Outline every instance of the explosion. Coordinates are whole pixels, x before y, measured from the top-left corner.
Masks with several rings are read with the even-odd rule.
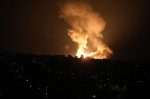
[[[88,57],[96,59],[104,59],[108,58],[109,55],[113,53],[111,49],[104,44],[102,40],[103,39],[103,35],[102,32],[104,29],[106,25],[106,23],[103,18],[102,18],[98,12],[93,11],[93,10],[89,4],[81,2],[68,2],[61,5],[60,14],[60,18],[63,18],[71,27],[72,28],[68,29],[68,34],[72,40],[78,44],[78,49],[76,55],[79,59],[83,54],[84,58]],[[90,47],[86,45],[90,42],[91,44],[91,46]]]

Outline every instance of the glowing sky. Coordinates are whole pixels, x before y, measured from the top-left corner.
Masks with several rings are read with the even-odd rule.
[[[59,18],[59,2],[69,1],[71,0],[38,0],[34,1],[22,0],[6,0],[3,2],[1,2],[1,17],[2,15],[1,21],[2,27],[0,35],[0,51],[7,51],[27,53],[48,54],[63,54],[67,55],[70,54],[75,55],[78,47],[76,43],[73,42],[67,34],[68,32],[69,25]],[[149,45],[150,39],[149,40],[150,35],[149,25],[150,19],[149,10],[150,8],[149,3],[142,0],[87,0],[83,0],[84,2],[88,2],[93,8],[96,12],[99,12],[107,23],[105,28],[103,31],[104,38],[104,42],[115,52],[113,58],[137,59],[149,59],[150,51],[149,53],[150,47]]]

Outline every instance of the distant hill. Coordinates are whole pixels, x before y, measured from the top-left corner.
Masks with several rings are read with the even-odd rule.
[[[149,97],[150,81],[150,71],[149,62],[140,62],[121,60],[104,60],[94,59],[86,58],[88,59],[79,58],[75,58],[71,56],[66,57],[63,55],[57,55],[53,56],[47,55],[37,55],[31,54],[25,55],[27,54],[18,53],[0,52],[0,76],[1,80],[0,85],[0,97],[4,98],[27,99],[36,98],[43,99],[58,99],[62,98],[67,99],[131,99],[135,98],[142,99],[148,99],[143,97]]]

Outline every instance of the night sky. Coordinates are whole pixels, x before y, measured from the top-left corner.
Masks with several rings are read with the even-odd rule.
[[[19,52],[23,53],[46,54],[52,55],[61,54],[67,55],[70,54],[74,56],[77,50],[77,44],[73,42],[70,38],[67,33],[68,24],[65,23],[63,19],[59,18],[59,3],[70,1],[72,0],[33,0],[35,1],[27,0],[5,0],[1,2],[1,23],[0,44],[0,51]],[[93,7],[94,11],[98,11],[107,23],[106,27],[103,32],[104,38],[104,42],[112,49],[114,53],[112,58],[121,58],[129,60],[150,60],[150,43],[149,45],[150,39],[150,4],[144,0],[75,0],[78,1],[83,1],[89,3]]]

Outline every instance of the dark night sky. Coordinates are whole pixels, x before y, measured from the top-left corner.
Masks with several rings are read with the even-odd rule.
[[[1,23],[2,27],[0,35],[0,51],[20,52],[25,53],[48,54],[54,55],[57,54],[63,54],[67,55],[70,54],[75,55],[77,48],[77,44],[71,41],[70,37],[67,35],[67,31],[68,25],[64,21],[64,20],[59,18],[59,10],[58,3],[61,1],[71,1],[69,0],[37,0],[33,1],[29,0],[4,0],[1,4]],[[83,1],[87,2],[92,6],[95,11],[99,12],[104,19],[108,24],[103,32],[104,36],[104,41],[114,52],[113,58],[122,58],[130,60],[150,60],[150,43],[149,45],[150,39],[150,14],[149,16],[150,11],[150,7],[149,2],[146,2],[146,0],[76,0],[79,1]],[[71,47],[67,50],[65,48],[66,44]]]

